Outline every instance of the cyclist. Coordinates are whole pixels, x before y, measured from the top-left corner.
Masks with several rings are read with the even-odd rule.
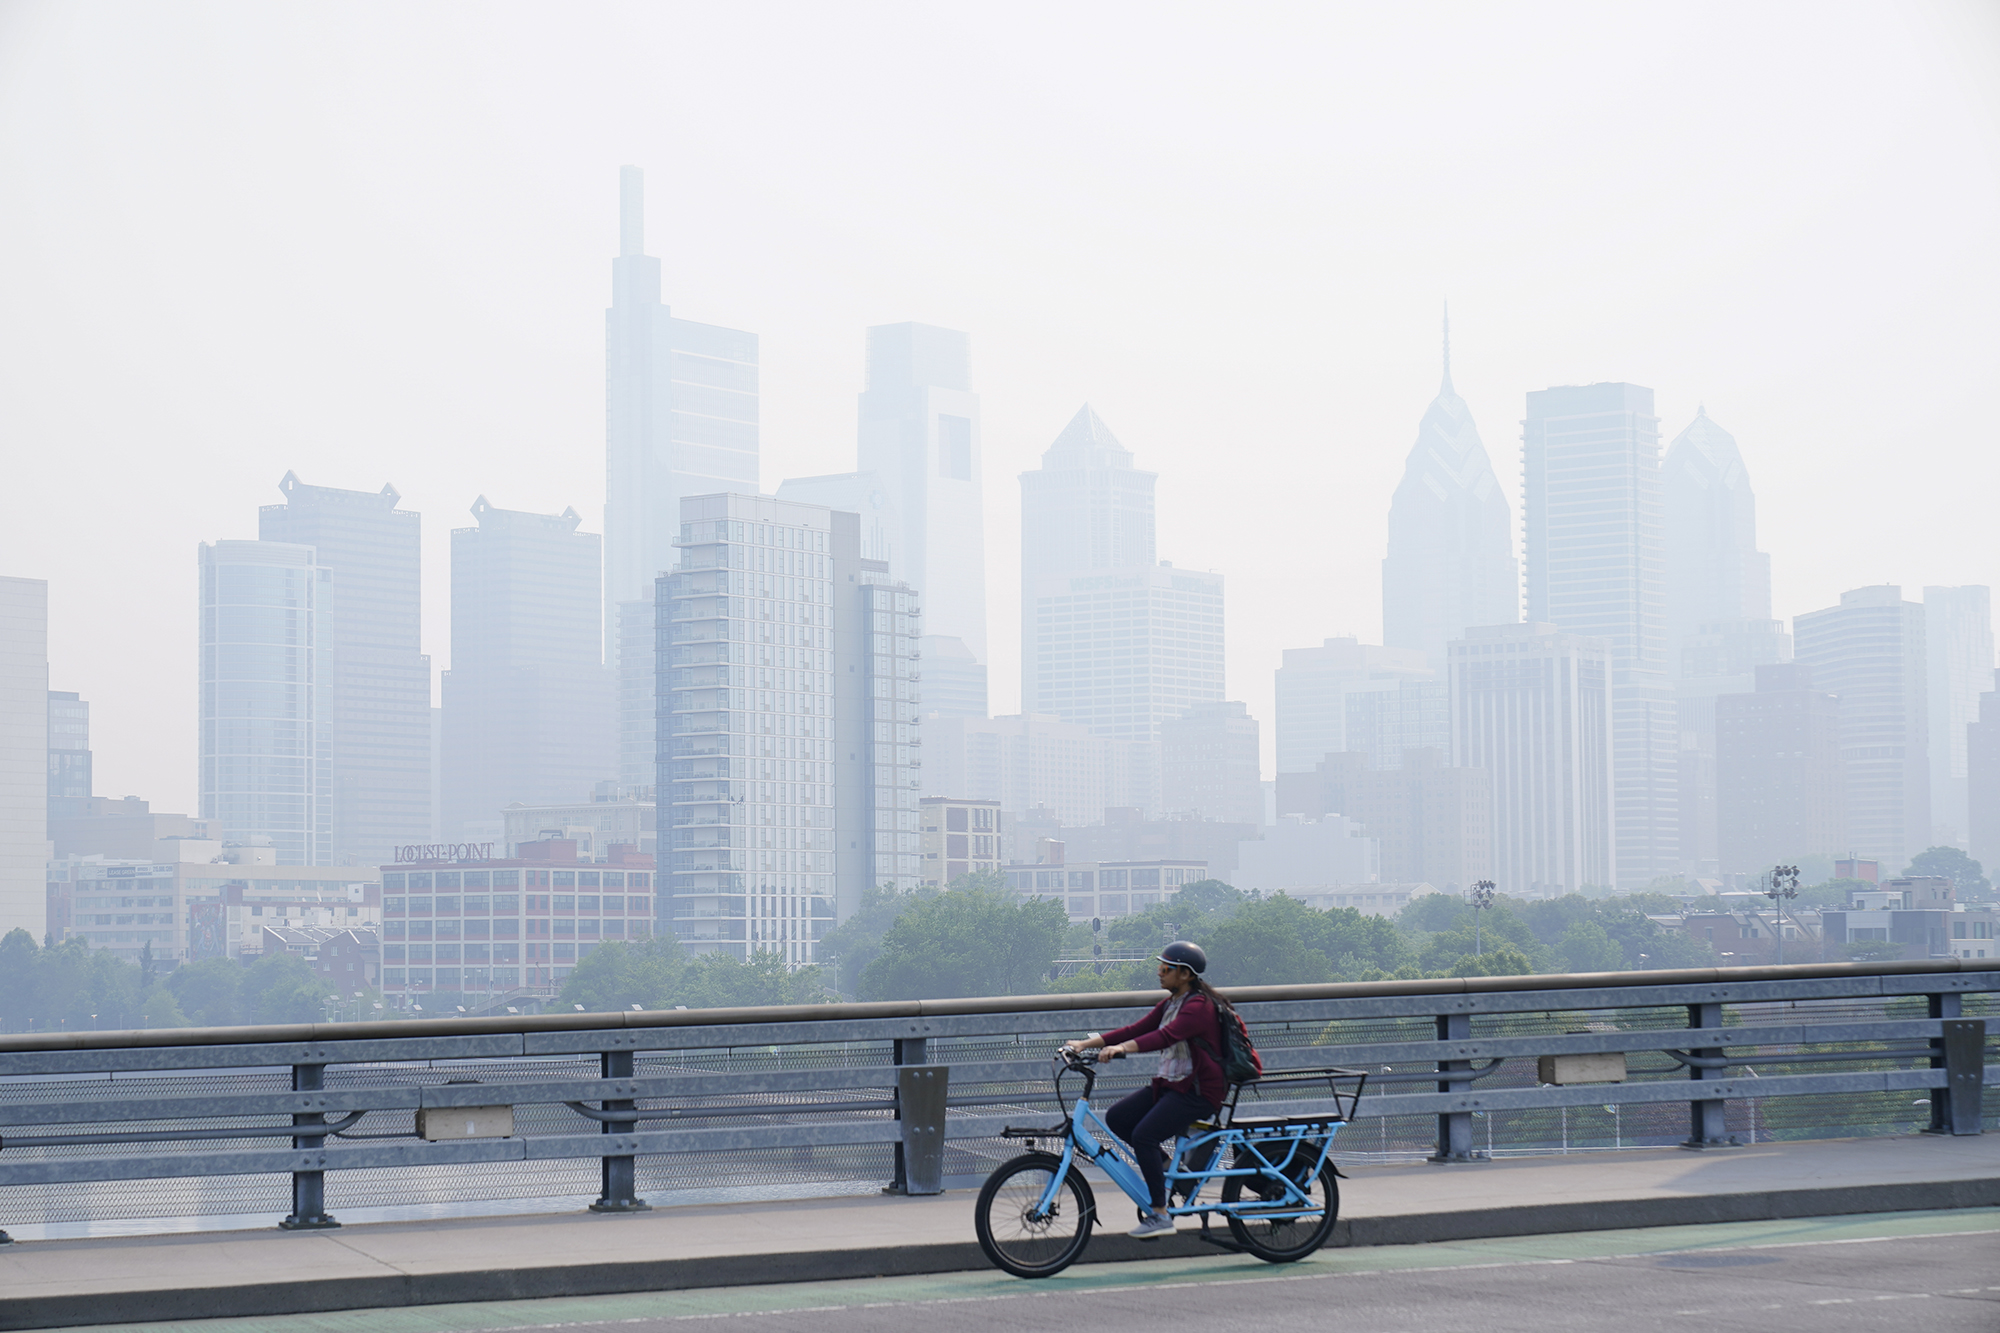
[[[1221,1052],[1220,998],[1202,976],[1208,964],[1203,949],[1188,941],[1175,941],[1157,955],[1159,984],[1170,994],[1146,1016],[1124,1028],[1066,1043],[1073,1051],[1100,1050],[1100,1063],[1122,1054],[1163,1051],[1161,1062],[1149,1086],[1135,1091],[1110,1108],[1103,1119],[1113,1132],[1130,1146],[1150,1192],[1150,1208],[1128,1235],[1147,1240],[1172,1234],[1176,1227],[1166,1211],[1168,1200],[1163,1142],[1180,1135],[1196,1122],[1216,1115],[1227,1093],[1226,1078],[1216,1053]]]

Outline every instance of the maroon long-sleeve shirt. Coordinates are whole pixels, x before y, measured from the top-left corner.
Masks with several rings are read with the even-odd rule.
[[[1218,1057],[1222,1043],[1219,1017],[1212,1002],[1198,991],[1187,995],[1173,1021],[1162,1025],[1162,1016],[1171,998],[1161,1001],[1147,1016],[1128,1026],[1102,1034],[1106,1047],[1132,1040],[1141,1053],[1159,1051],[1182,1041],[1188,1042],[1194,1070],[1192,1078],[1171,1081],[1155,1077],[1154,1089],[1193,1093],[1219,1108],[1227,1094],[1226,1078]]]

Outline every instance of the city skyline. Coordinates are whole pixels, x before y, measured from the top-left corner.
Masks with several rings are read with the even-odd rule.
[[[716,78],[679,79],[657,130],[637,130],[619,81],[591,69],[607,100],[542,134],[500,109],[506,140],[443,153],[421,118],[355,122],[361,155],[299,119],[330,86],[312,61],[266,93],[296,152],[230,153],[144,69],[185,39],[141,21],[125,35],[79,15],[9,39],[60,58],[17,68],[10,97],[77,111],[79,133],[146,95],[160,116],[99,144],[54,130],[66,117],[37,114],[1,146],[24,179],[52,181],[45,210],[5,222],[11,251],[64,288],[23,287],[16,321],[39,334],[9,371],[12,435],[35,442],[22,481],[50,502],[4,538],[7,573],[50,578],[52,677],[93,701],[102,791],[193,809],[194,719],[155,701],[192,698],[196,652],[184,558],[197,541],[245,534],[236,519],[286,467],[325,484],[370,491],[392,477],[414,511],[457,512],[475,490],[512,509],[544,509],[553,471],[563,501],[594,517],[601,466],[603,261],[616,247],[616,165],[645,164],[674,314],[761,335],[763,483],[845,467],[863,328],[904,319],[967,331],[978,343],[986,472],[993,712],[1013,706],[1015,522],[1004,484],[1088,400],[1155,468],[1168,555],[1229,578],[1231,693],[1265,721],[1277,649],[1349,632],[1374,641],[1386,495],[1435,381],[1435,302],[1451,295],[1461,351],[1454,378],[1511,488],[1511,414],[1526,388],[1620,378],[1654,385],[1670,431],[1706,408],[1739,439],[1755,478],[1778,618],[1831,604],[1847,589],[1893,578],[1907,588],[1994,583],[1990,557],[1946,536],[1978,529],[1955,509],[1993,488],[1972,370],[1994,362],[1992,335],[1951,311],[1982,308],[1995,266],[1964,243],[1993,229],[1991,184],[1930,166],[1992,157],[1963,85],[1912,79],[1934,39],[1899,25],[1816,24],[1810,62],[1777,72],[1782,103],[1817,118],[1803,139],[1732,91],[1791,23],[1760,16],[1719,56],[1697,20],[1679,37],[1643,20],[1564,34],[1477,18],[1430,46],[1438,65],[1395,99],[1376,154],[1335,173],[1296,136],[1273,147],[1299,157],[1298,194],[1255,192],[1221,212],[1164,210],[1104,136],[1128,133],[1138,161],[1168,140],[1169,108],[1117,65],[1099,87],[1139,93],[1136,128],[1088,127],[1028,181],[992,136],[953,145],[958,113],[902,144],[874,111],[830,109],[845,141],[823,155],[853,180],[833,190]],[[1488,128],[1454,148],[1418,110],[1514,61],[1564,63],[1606,47],[1644,52],[1620,77],[1655,91],[1678,80],[1691,43],[1723,91],[1673,118],[1622,109],[1585,133],[1619,163],[1588,184],[1563,176],[1516,220],[1477,223],[1439,206],[1553,161],[1546,148],[1492,154]],[[1832,164],[1883,201],[1913,181],[1945,194],[1922,248],[1877,204],[1825,217],[1808,186]],[[1598,85],[1539,92],[1512,67],[1490,134],[1536,145],[1547,116],[1586,106]],[[446,667],[444,527],[425,533],[423,649]],[[105,458],[110,480],[89,492],[115,539],[76,544],[82,493],[51,467],[64,454]],[[1394,226],[1327,220],[1318,181],[1358,179]],[[71,307],[118,310],[143,359],[103,344]],[[1340,100],[1309,104],[1298,123],[1331,144],[1353,111]],[[952,166],[893,179],[861,166],[874,153]],[[302,253],[328,275],[307,286],[266,281]],[[81,42],[99,58],[74,89],[55,77]],[[158,676],[138,677],[120,643],[158,644]],[[125,373],[107,392],[78,377],[108,355]],[[984,171],[1019,200],[1006,210],[965,182]],[[1905,105],[1851,92],[1857,62]],[[1249,180],[1195,143],[1196,165],[1239,187]],[[1255,96],[1218,122],[1237,132],[1269,111]],[[1574,212],[1587,200],[1600,245],[1577,247]],[[1774,174],[1767,149],[1781,130],[1795,150]],[[1894,544],[1851,541],[1853,524],[1896,533]],[[1035,240],[1060,218],[1066,255]],[[1167,32],[1159,51],[1177,59],[1195,44]],[[1885,448],[1899,463],[1885,487],[1873,467]],[[1824,281],[1828,253],[1847,255],[1838,285]],[[1252,460],[1267,487],[1231,486]],[[1158,229],[1133,228],[1128,193]],[[1415,217],[1422,246],[1395,243]],[[1925,284],[1951,273],[1948,303]]]

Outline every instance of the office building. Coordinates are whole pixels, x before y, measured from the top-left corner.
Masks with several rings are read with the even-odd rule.
[[[1284,893],[1297,898],[1346,886],[1375,883],[1380,877],[1379,844],[1357,821],[1335,813],[1312,821],[1297,815],[1285,815],[1259,840],[1240,844],[1233,886],[1245,892]]]
[[[1681,870],[1678,790],[1679,732],[1668,666],[1665,584],[1663,481],[1652,390],[1631,384],[1603,383],[1530,392],[1523,427],[1527,619],[1605,642],[1610,662],[1618,886],[1636,887]]]
[[[48,586],[45,580],[0,576],[0,937],[17,928],[25,930],[40,944],[49,928],[42,871],[49,855],[48,826],[49,733]]]
[[[857,516],[759,496],[713,495],[684,499],[679,566],[660,582],[659,727],[663,921],[694,952],[777,950],[792,964],[810,963],[814,941],[856,907],[872,873],[878,752],[867,736],[871,724],[916,725],[916,659],[896,656],[896,646],[914,637],[906,624],[886,631],[879,655],[864,621]],[[891,791],[893,823],[907,798],[910,834],[917,834],[918,790]],[[913,736],[888,742],[890,771],[909,771]]]
[[[1992,908],[1958,901],[1955,886],[1948,878],[1927,876],[1888,879],[1876,889],[1851,890],[1845,909],[1828,909],[1823,913],[1824,931],[1832,958],[1843,957],[1836,949],[1842,944],[1873,943],[1900,946],[1900,951],[1886,955],[1913,961],[1952,957],[1981,959],[2000,955],[1995,939],[1996,915]]]
[[[1666,662],[1676,664],[1689,637],[1703,632],[1710,622],[1768,622],[1771,612],[1769,556],[1757,550],[1755,499],[1735,437],[1707,417],[1703,407],[1695,419],[1669,446],[1663,462]]]
[[[1926,586],[1924,592],[1932,829],[1927,845],[1957,845],[1964,841],[1968,824],[1966,728],[1979,717],[1979,696],[1994,688],[1994,648],[1988,587],[1976,585],[1956,587]]]
[[[2000,692],[1989,691],[1980,695],[1978,718],[1967,727],[1968,846],[1970,855],[1984,867],[1990,880],[2000,868]]]
[[[613,301],[606,313],[606,491],[603,588],[606,656],[619,675],[620,786],[655,784],[655,579],[673,567],[684,497],[731,491],[754,493],[759,489],[759,348],[756,334],[677,318],[663,302],[660,260],[645,253],[644,174],[637,166],[620,168],[620,253],[613,263]]]
[[[1319,761],[1330,753],[1382,744],[1385,729],[1372,709],[1355,714],[1368,730],[1351,745],[1347,728],[1353,697],[1365,694],[1399,694],[1404,682],[1442,681],[1419,649],[1362,645],[1352,636],[1328,638],[1318,647],[1283,650],[1280,668],[1275,672],[1276,752],[1282,815],[1285,774],[1313,774]],[[1399,702],[1388,714],[1387,736],[1394,740],[1402,721]],[[1389,756],[1375,755],[1381,765]]]
[[[1057,859],[1053,862],[1011,863],[1000,868],[1008,886],[1022,899],[1046,898],[1063,901],[1072,923],[1114,918],[1142,912],[1171,899],[1182,887],[1208,879],[1208,866],[1198,862],[1107,863]]]
[[[1034,598],[1036,681],[1033,693],[1040,710],[1088,728],[1094,734],[1135,742],[1155,742],[1159,726],[1201,704],[1221,701],[1224,694],[1224,589],[1221,575],[1162,566],[1046,579],[1036,586]],[[1143,803],[1150,809],[1159,803],[1156,795]]]
[[[1927,630],[1924,605],[1904,600],[1899,586],[1879,585],[1844,592],[1839,606],[1798,616],[1794,619],[1795,659],[1811,668],[1813,688],[1839,696],[1841,747],[1847,782],[1846,819],[1849,851],[1899,869],[1927,846],[1931,827]]]
[[[1406,751],[1429,748],[1448,754],[1450,749],[1449,683],[1443,679],[1425,680],[1397,679],[1394,690],[1370,689],[1346,693],[1345,750],[1364,755],[1370,768],[1393,769],[1402,765]]]
[[[613,847],[624,847],[649,855],[657,854],[657,803],[653,786],[629,789],[608,782],[598,784],[589,801],[532,806],[511,804],[502,811],[504,848],[508,856],[518,855],[518,848],[527,843],[567,840],[575,843],[579,857],[586,860],[601,859]]]
[[[263,928],[373,929],[381,924],[380,874],[374,867],[309,867],[271,864],[268,849],[229,848],[211,840],[169,839],[145,857],[69,856],[49,861],[44,874],[54,942],[73,937],[131,963],[150,955],[158,969],[216,958],[256,957],[263,947]]]
[[[978,662],[987,661],[983,487],[979,400],[970,387],[969,337],[964,333],[915,323],[876,326],[867,330],[867,381],[858,406],[858,471],[879,476],[901,521],[901,537],[889,558],[891,572],[921,595],[928,634],[958,639]]]
[[[944,889],[963,876],[996,873],[1003,858],[1000,835],[1001,810],[998,801],[925,796],[921,801],[922,885],[933,888]]]
[[[482,496],[471,507],[478,526],[452,531],[452,668],[443,676],[444,740],[444,842],[467,840],[500,817],[503,806],[576,802],[618,772],[615,683],[600,659],[600,538],[578,530],[581,520],[573,508],[554,516],[497,509]]]
[[[1151,745],[1161,723],[1224,697],[1223,582],[1219,575],[1174,569],[1169,562],[1154,563],[1153,474],[1132,468],[1132,456],[1086,405],[1044,453],[1041,468],[1022,474],[1023,646],[1023,712],[1053,715],[1102,736]],[[1143,800],[1128,803],[1158,809],[1157,776],[1151,778]]]
[[[92,758],[89,727],[89,704],[74,692],[49,691],[48,697],[48,817],[52,823],[59,818],[80,812],[93,795]]]
[[[311,546],[280,542],[224,540],[200,547],[200,815],[224,841],[245,844],[261,838],[287,866],[334,865],[333,572],[318,565]],[[352,763],[344,770],[351,779],[360,768]]]
[[[1459,767],[1485,769],[1492,785],[1492,877],[1500,891],[1520,898],[1551,897],[1611,883],[1616,836],[1611,797],[1611,666],[1602,640],[1564,633],[1547,624],[1528,624],[1474,628],[1449,648],[1454,760]]]
[[[866,807],[861,826],[868,849],[869,883],[905,893],[921,885],[925,863],[921,816],[922,784],[922,696],[919,646],[923,622],[919,594],[905,582],[892,581],[884,562],[859,560],[858,619],[851,636],[862,678],[860,757]]]
[[[95,856],[124,860],[147,860],[166,850],[160,847],[162,840],[222,841],[220,821],[191,817],[182,813],[152,812],[148,801],[135,796],[121,798],[87,797],[65,803],[66,813],[50,818],[49,835],[54,859]]]
[[[1156,809],[1157,751],[1153,743],[1125,741],[1093,734],[1084,726],[1047,715],[1023,714],[990,718],[929,716],[924,726],[923,794],[995,801],[1011,816],[1024,816],[1038,808],[1047,810],[1051,825],[1077,826],[1102,823],[1108,808]]]
[[[1105,809],[1103,822],[1083,826],[1057,825],[1044,835],[1063,844],[1069,860],[1107,862],[1200,862],[1206,864],[1211,877],[1233,884],[1242,846],[1263,839],[1267,830],[1262,821],[1237,823],[1182,818],[1144,819],[1142,811],[1125,806]],[[1033,820],[1017,819],[1013,823],[1015,860],[1032,859],[1032,841],[1022,836],[1032,830]]]
[[[1814,686],[1812,667],[1796,663],[1755,667],[1755,691],[1713,697],[1719,874],[1754,876],[1767,873],[1776,865],[1796,865],[1802,858],[1845,850],[1847,843],[1845,820],[1846,778],[1841,745],[1841,699]]]
[[[337,864],[374,864],[388,859],[395,847],[427,841],[433,822],[430,803],[431,661],[420,650],[420,515],[396,508],[399,496],[391,485],[375,493],[306,485],[290,472],[278,485],[287,503],[260,508],[259,536],[262,541],[311,548],[317,568],[330,573],[331,596],[325,608],[330,646],[329,708],[331,753],[332,859]]]
[[[1264,804],[1260,770],[1259,726],[1242,702],[1226,701],[1196,705],[1180,717],[1163,721],[1159,727],[1159,760],[1162,810],[1176,817],[1261,826]]]
[[[545,997],[560,988],[579,962],[603,942],[645,940],[654,934],[654,863],[652,857],[615,847],[603,861],[582,861],[573,842],[553,840],[521,845],[509,859],[403,862],[380,866],[382,983],[386,1003],[405,1010],[446,995],[478,1001],[518,991]]]
[[[1423,417],[1389,512],[1387,555],[1382,564],[1383,642],[1388,647],[1419,652],[1434,671],[1444,670],[1447,644],[1469,627],[1518,621],[1520,612],[1519,573],[1514,555],[1511,510],[1467,406],[1452,388],[1448,322],[1446,322],[1442,386]]]
[[[926,634],[921,645],[924,707],[927,715],[984,719],[988,716],[987,667],[971,653],[962,640],[952,636]]]
[[[1677,791],[1682,873],[1691,879],[1719,875],[1716,701],[1722,695],[1753,693],[1757,688],[1755,672],[1759,667],[1790,662],[1793,641],[1780,620],[1733,620],[1703,622],[1680,641],[1680,672],[1674,683],[1680,744],[1677,771]]]
[[[1302,814],[1320,820],[1344,815],[1377,844],[1379,878],[1391,883],[1428,883],[1453,893],[1493,875],[1493,793],[1490,775],[1482,769],[1448,767],[1444,750],[1412,749],[1397,769],[1372,768],[1366,755],[1353,751],[1329,754],[1318,767],[1316,801]]]

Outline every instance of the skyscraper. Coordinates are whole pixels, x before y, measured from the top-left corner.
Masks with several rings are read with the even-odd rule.
[[[922,649],[925,660],[948,662],[952,687],[943,695],[927,689],[927,696],[955,713],[983,717],[987,713],[985,573],[979,399],[969,389],[969,339],[965,333],[914,323],[874,326],[867,331],[867,382],[859,400],[857,472],[785,480],[777,498],[853,512],[860,516],[862,558],[885,562],[890,575],[909,584],[922,600],[927,631]]]
[[[260,540],[312,548],[316,566],[331,573],[331,605],[327,608],[331,655],[332,864],[369,864],[390,862],[397,846],[427,841],[433,823],[430,803],[431,663],[420,647],[420,515],[395,508],[399,497],[392,485],[374,493],[305,485],[289,472],[279,485],[288,503],[260,508]]]
[[[1022,473],[1022,684],[1024,713],[1056,711],[1038,697],[1042,682],[1036,601],[1044,581],[1096,571],[1147,568],[1155,563],[1154,489],[1156,474],[1132,468],[1133,457],[1089,406],[1085,404],[1044,453],[1040,469]]]
[[[1042,468],[1022,474],[1023,712],[1041,712],[1084,725],[1096,734],[1152,745],[1160,723],[1224,698],[1223,579],[1217,574],[1174,569],[1168,561],[1155,563],[1153,474],[1131,468],[1132,456],[1086,405],[1044,454]]]
[[[1841,745],[1847,787],[1846,812],[1849,849],[1861,858],[1880,860],[1886,869],[1899,869],[1928,844],[1930,821],[1927,635],[1924,605],[1905,601],[1898,586],[1880,585],[1843,592],[1840,605],[1794,618],[1795,660],[1811,667],[1813,687],[1839,696]]]
[[[51,821],[83,814],[93,794],[92,755],[90,745],[89,704],[75,692],[50,691],[48,695],[48,816]]]
[[[1329,753],[1369,747],[1351,742],[1346,728],[1351,698],[1364,693],[1398,694],[1402,681],[1430,681],[1439,677],[1420,648],[1361,645],[1352,635],[1325,639],[1319,647],[1282,650],[1281,666],[1275,673],[1277,769],[1281,784],[1286,774],[1314,774],[1320,761]],[[1378,732],[1371,726],[1367,740],[1373,743]],[[1377,755],[1374,762],[1381,768],[1386,757]]]
[[[1454,761],[1459,767],[1487,770],[1492,789],[1491,863],[1499,890],[1520,897],[1548,897],[1610,883],[1618,828],[1613,820],[1610,775],[1612,761],[1610,663],[1601,640],[1558,632],[1552,625],[1532,623],[1472,628],[1449,648]]]
[[[1527,619],[1605,641],[1610,655],[1617,852],[1616,879],[1620,886],[1637,886],[1679,871],[1678,727],[1674,694],[1667,674],[1663,542],[1664,500],[1652,390],[1619,382],[1530,392],[1523,426]]]
[[[1847,843],[1845,824],[1846,779],[1841,751],[1839,698],[1813,687],[1812,669],[1805,664],[1757,665],[1754,691],[1714,696],[1718,840],[1717,860],[1721,873],[1755,876],[1808,856],[1845,853]]]
[[[860,648],[855,661],[862,669],[860,760],[867,808],[861,822],[868,855],[869,885],[907,892],[922,884],[924,862],[921,821],[921,726],[923,686],[918,686],[923,600],[908,584],[892,578],[884,562],[862,560],[858,574],[858,623],[845,635],[836,632],[836,643],[845,638]]]
[[[1515,622],[1520,616],[1518,566],[1513,554],[1511,511],[1468,408],[1452,387],[1447,321],[1442,385],[1423,417],[1401,481],[1393,496],[1388,523],[1388,552],[1382,564],[1384,646],[1422,651],[1432,669],[1444,669],[1447,643],[1470,626]]]
[[[1672,671],[1680,669],[1683,644],[1709,622],[1770,620],[1770,557],[1757,550],[1755,500],[1735,438],[1705,415],[1705,407],[1669,447],[1662,465],[1665,517],[1666,661]]]
[[[1990,691],[1979,696],[1979,717],[1967,727],[1968,849],[1972,858],[1980,862],[1990,880],[2000,868],[2000,692]]]
[[[444,832],[446,840],[472,840],[479,827],[500,821],[507,804],[542,805],[581,801],[598,783],[616,780],[618,762],[613,682],[600,657],[600,538],[582,531],[574,508],[554,515],[499,510],[481,496],[471,508],[478,526],[452,530],[452,666],[442,680]]]
[[[1142,811],[1154,798],[1157,777],[1154,748],[1150,743],[1124,741],[1094,734],[1082,726],[1044,714],[985,717],[932,715],[925,717],[922,777],[926,799],[993,801],[1014,819],[1041,809],[1051,822],[1073,827],[1102,824],[1110,807]],[[930,688],[927,668],[923,687]]]
[[[651,700],[654,579],[674,565],[683,497],[729,491],[754,492],[759,488],[758,341],[755,334],[675,318],[661,300],[661,261],[645,254],[644,179],[641,169],[627,165],[620,171],[620,251],[613,263],[613,303],[606,313],[606,499],[604,537],[604,620],[606,656],[621,669],[623,692],[632,700]],[[621,782],[634,787],[652,783],[653,719],[643,706],[624,714]]]
[[[241,843],[267,838],[279,864],[301,866],[334,865],[335,821],[333,572],[318,565],[312,547],[289,543],[227,540],[200,546],[200,815],[217,826],[222,840]]]
[[[680,564],[657,583],[664,637],[659,665],[660,841],[665,853],[663,923],[695,951],[780,951],[791,964],[812,962],[814,940],[856,907],[872,873],[879,765],[913,773],[917,659],[896,654],[896,645],[915,642],[910,624],[889,627],[878,644],[864,616],[856,516],[760,496],[712,495],[684,499]],[[895,730],[884,757],[867,728],[885,723]],[[907,790],[908,832],[917,835],[920,792]],[[905,800],[892,790],[891,830],[901,832]],[[909,608],[874,610],[910,621]]]
[[[1759,689],[1756,673],[1760,667],[1790,662],[1793,643],[1781,620],[1730,620],[1701,622],[1679,642],[1680,673],[1674,683],[1680,741],[1677,776],[1681,860],[1684,873],[1692,877],[1719,875],[1717,698],[1729,695],[1747,695]]]
[[[1200,703],[1180,717],[1161,722],[1159,732],[1162,811],[1182,817],[1258,826],[1263,824],[1264,804],[1260,772],[1259,726],[1241,701]]]
[[[987,659],[982,479],[979,398],[970,391],[969,338],[965,333],[914,323],[875,326],[867,330],[867,384],[859,399],[858,470],[880,476],[901,519],[902,538],[889,559],[892,574],[910,584],[922,598],[927,636],[957,637],[979,662]]]
[[[1994,688],[1994,644],[1990,613],[1990,591],[1983,585],[1955,587],[1927,586],[1924,591],[1932,826],[1926,845],[1959,843],[1967,834],[1967,726],[1979,718],[1979,696]]]
[[[0,936],[15,928],[26,930],[39,946],[48,933],[46,869],[51,850],[48,829],[48,586],[45,580],[0,576]]]

